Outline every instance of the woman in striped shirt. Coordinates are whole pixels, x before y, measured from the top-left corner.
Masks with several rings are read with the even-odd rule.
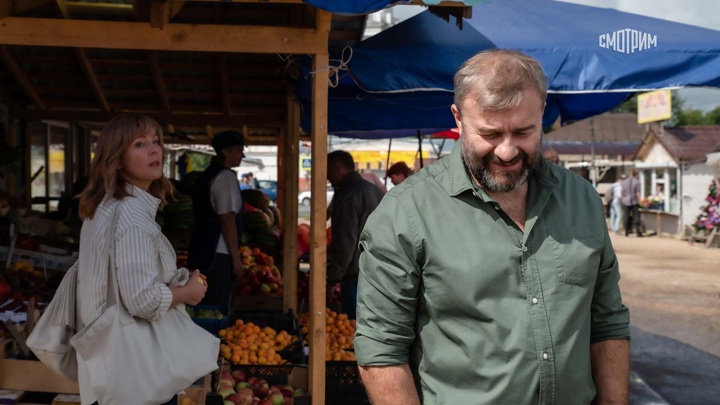
[[[105,233],[114,210],[118,210],[114,237],[116,269],[121,300],[131,315],[153,321],[181,303],[196,305],[205,295],[207,286],[197,270],[191,273],[185,268],[177,269],[175,252],[154,219],[159,207],[172,190],[170,183],[163,173],[163,149],[162,130],[158,123],[146,116],[134,115],[120,115],[110,120],[103,129],[97,141],[96,154],[92,162],[88,184],[80,196],[80,216],[84,220],[81,232],[77,295],[77,327],[79,331],[103,313],[106,302],[108,268],[102,264],[104,254],[110,247],[106,246]],[[98,403],[91,386],[87,367],[78,354],[78,375],[82,405]],[[167,404],[175,404],[177,400],[175,396]],[[126,370],[130,372],[141,373],[145,370]]]

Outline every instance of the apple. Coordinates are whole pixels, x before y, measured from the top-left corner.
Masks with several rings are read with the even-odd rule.
[[[256,396],[260,398],[264,398],[268,396],[270,390],[267,382],[263,379],[257,379],[251,384],[251,388]]]
[[[250,388],[250,384],[246,382],[242,381],[244,382],[239,382],[235,387],[236,391],[238,391],[238,393],[241,389]]]
[[[234,394],[236,393],[234,389],[230,388],[222,388],[218,393],[224,398],[222,399],[226,399],[229,395]]]
[[[230,372],[226,370],[222,370],[219,379],[221,382],[225,380],[230,382],[232,387],[233,386],[234,386],[236,382]]]
[[[231,375],[235,380],[235,382],[242,382],[246,381],[246,374],[244,371],[240,370],[234,370]]]
[[[246,381],[247,382],[251,385],[255,384],[254,383],[258,378],[253,376],[253,377],[248,378]]]
[[[252,404],[254,399],[254,395],[251,389],[247,388],[244,388],[237,391],[236,397],[237,399],[235,403],[237,405],[250,405]]]
[[[301,396],[305,394],[305,392],[302,388],[298,388],[293,391],[293,395],[294,397]]]
[[[269,400],[272,405],[285,405],[285,399],[281,392],[275,392],[270,395],[266,400]]]
[[[264,399],[260,401],[259,401],[257,405],[274,405],[268,399]]]
[[[289,387],[292,389],[283,388],[280,390],[281,394],[285,397],[289,397],[289,398],[294,396],[294,392],[292,388],[293,387]]]
[[[223,405],[235,405],[232,401],[224,400],[223,403]]]

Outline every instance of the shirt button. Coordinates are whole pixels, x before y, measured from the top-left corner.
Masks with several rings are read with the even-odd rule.
[[[542,355],[544,360],[547,360],[549,357],[547,353],[543,353],[543,355]]]
[[[528,250],[527,246],[526,245],[522,245],[522,250],[523,252],[527,252]]]
[[[494,206],[494,208],[497,212],[498,211],[501,209],[497,206]]]
[[[535,296],[534,298],[533,296],[532,301],[533,304],[537,304],[538,302],[538,300]]]

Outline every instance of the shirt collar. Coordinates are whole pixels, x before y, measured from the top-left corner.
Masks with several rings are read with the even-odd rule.
[[[128,183],[127,186],[127,190],[130,195],[138,199],[142,203],[142,207],[146,210],[148,214],[154,217],[157,213],[161,200],[155,197],[146,191],[140,188]]]
[[[461,155],[461,142],[459,139],[454,146],[450,156],[451,185],[450,196],[456,196],[468,190],[472,190],[473,186],[472,181],[467,171]],[[538,168],[533,175],[541,185],[553,187],[559,184],[559,176],[557,172],[560,168],[541,157]]]

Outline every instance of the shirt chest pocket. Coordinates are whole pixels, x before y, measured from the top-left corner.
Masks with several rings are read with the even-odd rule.
[[[597,276],[601,255],[602,235],[594,235],[585,230],[563,229],[561,230],[548,230],[548,239],[553,256],[559,281],[563,283],[582,286],[592,286]]]

